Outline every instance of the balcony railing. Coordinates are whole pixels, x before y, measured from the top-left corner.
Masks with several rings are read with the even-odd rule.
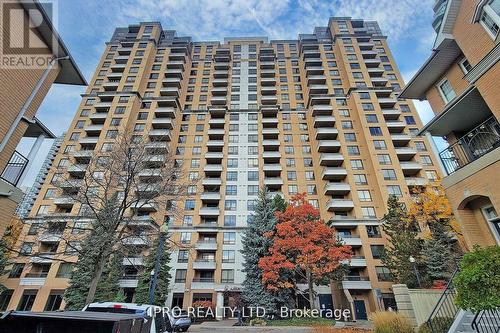
[[[491,117],[465,135],[456,142],[444,150],[439,153],[442,162],[448,174],[450,174],[456,171],[500,146],[500,125],[494,117]]]
[[[28,159],[15,150],[9,161],[6,165],[1,175],[1,178],[16,187],[28,163]]]

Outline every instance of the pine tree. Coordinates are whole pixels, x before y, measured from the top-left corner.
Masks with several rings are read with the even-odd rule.
[[[155,267],[156,257],[159,245],[159,238],[157,238],[154,243],[146,259],[145,265],[139,279],[135,294],[135,300],[137,303],[150,304],[149,296],[149,292],[151,281],[151,273]],[[169,264],[170,260],[169,248],[164,247],[164,250],[160,257],[160,269],[158,275],[153,305],[164,306],[168,295],[168,289],[171,277]]]
[[[243,248],[241,252],[244,258],[243,269],[246,275],[243,284],[242,296],[244,303],[248,306],[265,308],[271,312],[276,311],[280,306],[291,304],[292,295],[290,291],[285,291],[277,293],[272,293],[266,289],[262,282],[262,269],[258,268],[259,259],[269,254],[269,249],[273,242],[271,238],[265,237],[266,233],[274,231],[277,222],[274,211],[286,208],[286,202],[279,196],[271,199],[266,188],[260,190],[252,221],[248,226],[243,236]]]
[[[0,242],[0,275],[3,275],[7,273],[5,269],[9,262],[8,260],[7,251],[4,243],[2,239]],[[0,295],[5,291],[8,289],[2,284],[0,284]]]
[[[418,230],[416,222],[412,219],[409,219],[404,208],[395,196],[390,196],[387,205],[388,213],[384,215],[382,227],[389,239],[389,244],[386,248],[382,257],[382,263],[391,271],[397,283],[404,283],[411,287],[417,287],[417,281],[414,272],[413,263],[410,262],[410,257],[415,258],[417,264],[422,262],[421,257],[421,247],[419,239],[417,237]]]
[[[95,298],[95,302],[105,302],[116,301],[120,293],[121,289],[119,285],[119,281],[122,277],[124,273],[123,259],[123,255],[119,252],[115,252],[110,259],[106,267],[103,272],[100,280],[97,287]]]
[[[430,240],[426,240],[425,245],[422,252],[425,262],[427,276],[428,276],[430,280],[443,280],[448,281],[451,275],[449,271],[450,249],[448,245],[441,240],[433,238],[428,239]]]

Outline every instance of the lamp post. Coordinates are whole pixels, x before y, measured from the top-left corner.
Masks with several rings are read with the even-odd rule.
[[[421,284],[419,275],[416,263],[416,259],[412,256],[410,256],[409,259],[410,263],[412,263],[414,272],[416,277],[419,288],[421,288]]]
[[[151,273],[151,280],[149,294],[149,303],[153,305],[154,303],[154,298],[155,290],[157,285],[157,281],[160,268],[161,256],[163,254],[165,239],[166,241],[167,229],[167,224],[165,223],[160,226],[159,242],[158,246],[155,259],[155,264],[154,268]]]

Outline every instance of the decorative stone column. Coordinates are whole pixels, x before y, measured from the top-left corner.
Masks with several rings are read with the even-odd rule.
[[[412,325],[416,327],[417,323],[415,314],[413,306],[411,300],[409,291],[407,285],[403,284],[397,284],[392,286],[395,299],[397,304],[398,312],[405,316],[411,321]]]
[[[221,320],[223,319],[223,313],[224,299],[224,295],[223,291],[217,291],[216,302],[216,319],[220,321]]]

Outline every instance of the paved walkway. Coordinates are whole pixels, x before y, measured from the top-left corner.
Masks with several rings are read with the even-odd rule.
[[[247,326],[241,327],[233,326],[236,322],[236,320],[222,320],[224,321],[207,322],[197,325],[193,325],[189,328],[188,332],[207,332],[211,331],[215,333],[223,332],[224,333],[234,332],[239,333],[281,333],[285,332],[302,333],[309,333],[312,329],[309,327],[272,327],[268,326],[258,327],[253,327]]]

